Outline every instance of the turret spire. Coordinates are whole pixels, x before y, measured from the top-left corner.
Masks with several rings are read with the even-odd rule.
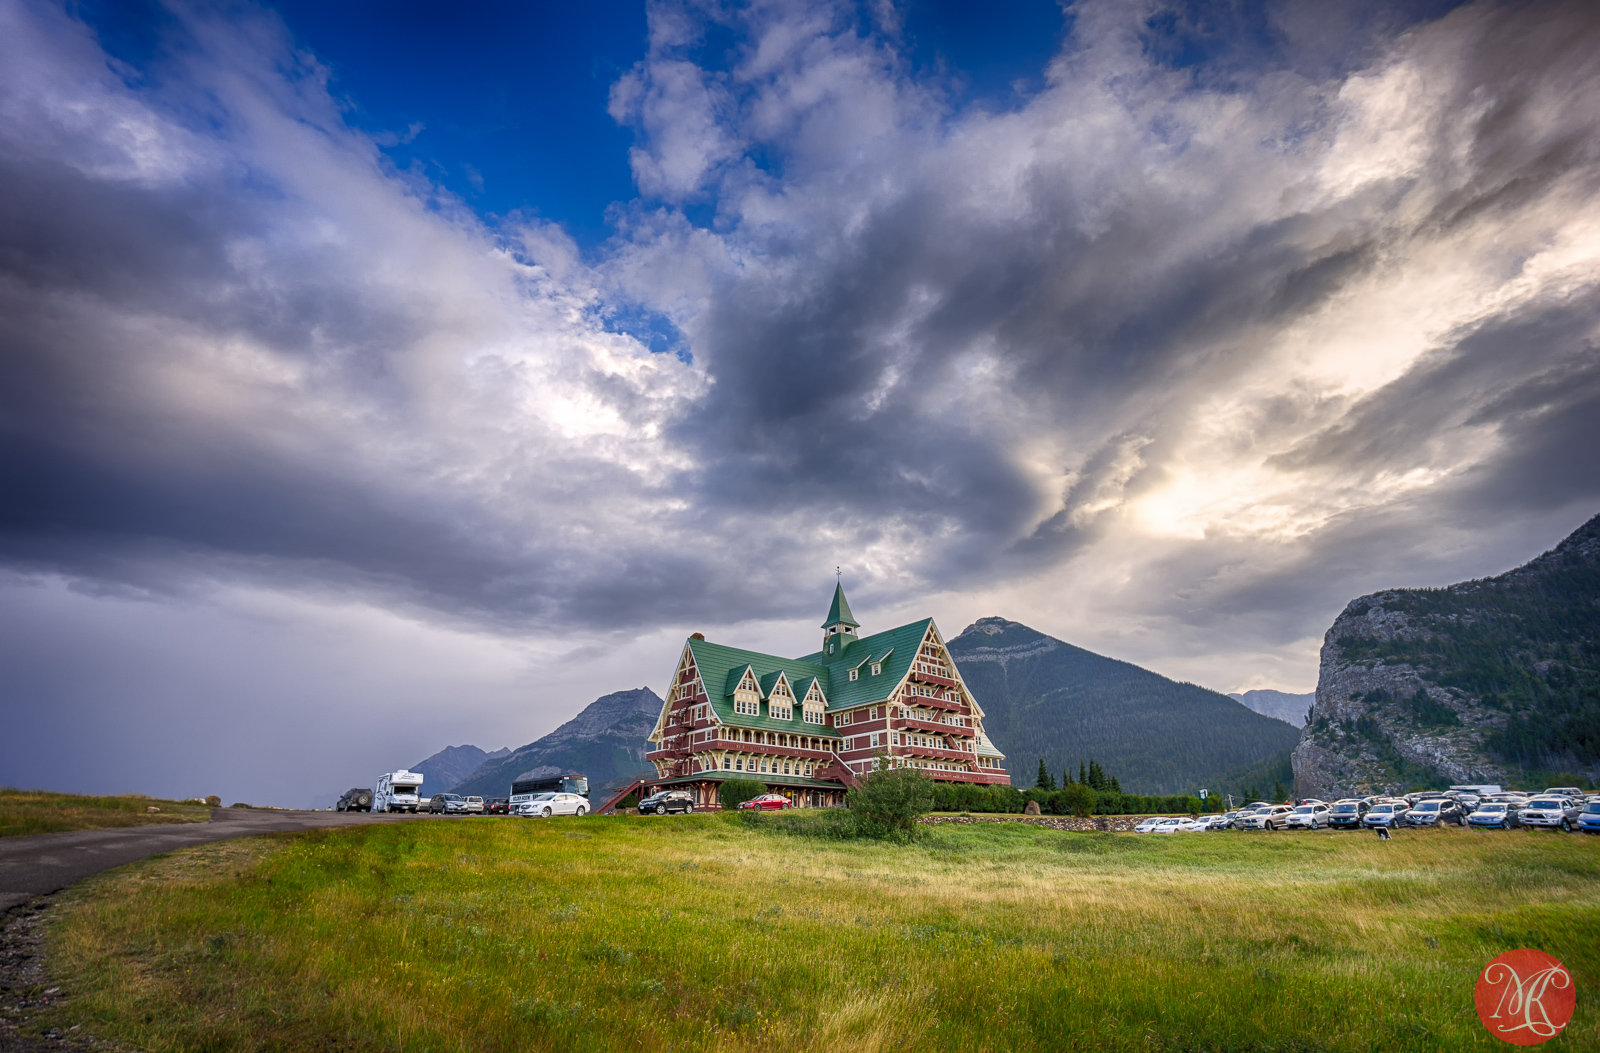
[[[846,645],[843,640],[835,641],[833,637],[840,636],[855,638],[859,623],[854,619],[843,590],[842,580],[836,583],[836,588],[827,618],[822,626],[824,634],[824,653],[834,653],[834,644]]]

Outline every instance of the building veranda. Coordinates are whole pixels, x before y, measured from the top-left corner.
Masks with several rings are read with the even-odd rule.
[[[842,805],[847,790],[879,764],[918,767],[936,781],[1010,785],[1003,756],[984,735],[982,710],[963,681],[932,618],[862,638],[840,584],[836,589],[818,652],[791,659],[724,646],[693,633],[685,643],[645,756],[657,770],[652,788],[689,788],[700,806],[715,806],[721,784],[732,778],[760,782],[805,808]]]

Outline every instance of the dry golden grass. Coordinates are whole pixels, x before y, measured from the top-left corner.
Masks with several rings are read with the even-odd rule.
[[[115,827],[123,827],[167,823],[202,822],[209,818],[211,809],[207,806],[135,795],[100,796],[63,794],[44,791],[27,791],[0,787],[0,837]],[[159,808],[157,813],[148,812],[151,807]]]
[[[1063,833],[1016,825],[941,827],[910,847],[780,836],[721,815],[678,819],[472,820],[425,822],[263,838],[193,849],[109,875],[75,894],[53,936],[59,978],[76,994],[59,1021],[151,1049],[674,1050],[700,1049],[849,1051],[1066,1049],[1327,1050],[1497,1048],[1471,1010],[1471,983],[1487,958],[1514,946],[1537,945],[1563,959],[1579,981],[1579,1014],[1561,1041],[1571,1048],[1600,1046],[1600,1023],[1583,996],[1600,975],[1600,839],[1512,832],[1415,831],[1384,844],[1359,834],[1212,834],[1163,838]]]

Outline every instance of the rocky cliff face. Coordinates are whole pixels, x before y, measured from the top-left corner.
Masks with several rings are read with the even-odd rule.
[[[1432,590],[1391,590],[1353,600],[1326,633],[1312,718],[1292,756],[1298,794],[1327,798],[1454,783],[1517,782],[1528,773],[1562,771],[1600,777],[1600,519],[1598,515],[1549,553],[1505,575]]]

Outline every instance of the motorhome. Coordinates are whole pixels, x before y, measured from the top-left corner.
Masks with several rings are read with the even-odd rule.
[[[424,780],[423,774],[403,769],[384,774],[379,777],[372,804],[373,812],[417,812],[420,804],[419,790]]]

